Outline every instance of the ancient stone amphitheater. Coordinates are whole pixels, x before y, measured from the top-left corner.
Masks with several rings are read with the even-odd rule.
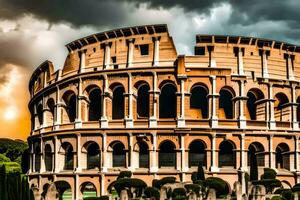
[[[48,185],[54,182],[61,196],[69,194],[72,199],[81,199],[89,193],[99,196],[107,193],[120,171],[129,170],[133,172],[133,177],[143,179],[149,186],[154,179],[170,176],[176,177],[178,181],[190,181],[192,172],[196,171],[198,163],[202,163],[207,176],[214,176],[222,178],[232,187],[234,182],[239,180],[244,184],[242,177],[248,172],[251,159],[256,158],[261,174],[264,167],[276,169],[280,180],[286,188],[300,181],[299,141],[300,101],[300,46],[272,40],[249,37],[218,35],[196,35],[195,55],[178,55],[174,44],[166,25],[151,25],[125,28],[94,34],[74,41],[66,45],[69,52],[63,67],[55,72],[53,64],[49,61],[42,63],[34,72],[30,80],[29,87],[31,98],[29,105],[32,122],[32,130],[28,141],[31,148],[29,177],[31,186],[37,196],[44,195]]]

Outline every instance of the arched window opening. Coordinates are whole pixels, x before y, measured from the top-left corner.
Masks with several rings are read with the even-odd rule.
[[[248,150],[248,166],[250,166],[251,161],[253,164],[254,159],[256,159],[257,165],[258,166],[265,166],[264,153],[264,149],[263,145],[257,142],[254,142],[250,144]]]
[[[125,147],[121,142],[117,142],[117,143],[113,145],[113,167],[126,167],[126,154]]]
[[[161,88],[161,92],[159,98],[159,117],[162,118],[176,118],[177,113],[176,108],[177,110],[177,99],[176,94],[177,90],[175,86],[169,83],[167,84],[166,84]]]
[[[83,183],[81,187],[81,192],[83,200],[84,199],[88,198],[97,197],[97,192],[96,188],[94,184],[89,182],[85,182],[87,183]]]
[[[236,157],[234,149],[234,147],[231,142],[227,141],[224,141],[220,144],[219,149],[219,167],[235,167],[236,163]]]
[[[45,167],[46,171],[52,171],[53,169],[53,156],[51,147],[48,143],[46,146],[45,144]]]
[[[219,105],[220,111],[222,111],[225,113],[222,113],[220,117],[223,118],[225,117],[227,119],[233,119],[233,101],[232,103],[233,96],[231,92],[229,90],[225,89],[221,89],[220,94],[219,101]]]
[[[74,161],[73,148],[71,144],[67,143],[63,143],[62,147],[64,150],[65,155],[64,156],[64,170],[73,170],[74,168]]]
[[[35,172],[40,172],[41,166],[41,150],[39,146],[36,146],[34,152],[35,160],[35,164],[34,162],[35,166]]]
[[[198,166],[199,166],[200,163],[202,166],[206,166],[206,154],[205,150],[206,148],[204,143],[200,141],[193,141],[189,146],[189,167]]]
[[[192,115],[198,117],[196,118],[204,119],[208,118],[208,101],[207,97],[208,93],[208,90],[202,86],[195,86],[197,87],[193,87],[191,91],[190,103],[190,107],[192,112]]]
[[[275,117],[276,121],[289,121],[290,115],[290,111],[288,107],[286,106],[289,101],[287,96],[283,93],[277,93],[275,96],[275,102],[274,106],[275,112]]]
[[[74,122],[76,118],[76,106],[77,100],[76,96],[74,92],[67,92],[63,95],[63,99],[65,103],[66,107],[67,114],[69,118],[70,123],[71,122]]]
[[[298,103],[297,108],[297,121],[300,122],[300,97],[298,97],[297,100],[297,105]]]
[[[72,199],[73,195],[72,197],[72,192],[71,187],[69,183],[65,181],[56,181],[55,184],[55,186],[58,192],[58,196],[59,200]]]
[[[176,167],[176,156],[175,145],[170,141],[165,141],[160,145],[159,150],[159,167]]]
[[[149,117],[149,92],[150,88],[147,84],[143,84],[143,85],[139,87],[138,91],[137,104],[137,112],[139,117]]]
[[[139,142],[139,167],[142,168],[148,168],[149,166],[149,150],[148,146],[145,142],[141,142],[140,144]]]
[[[276,157],[275,155],[276,161],[276,168],[281,169],[285,169],[289,170],[290,168],[290,154],[288,145],[284,143],[280,143],[276,148]]]
[[[257,107],[260,105],[257,105],[257,101],[263,99],[264,97],[263,93],[260,90],[256,89],[251,89],[247,94],[248,99],[247,102],[247,106],[249,115],[251,120],[257,120],[257,116],[258,110],[260,107]],[[264,110],[263,112],[265,112]]]
[[[102,103],[101,90],[98,88],[94,89],[89,93],[89,121],[98,121],[100,119],[101,115],[101,107]]]
[[[97,143],[94,142],[89,145],[88,144],[87,153],[87,169],[100,169],[100,151],[99,147]]]
[[[124,117],[124,110],[125,112],[124,105],[124,90],[123,86],[117,86],[113,91],[113,99],[112,116],[113,119],[123,119]]]
[[[39,104],[37,108],[37,113],[38,119],[40,126],[43,125],[43,108],[42,104]]]
[[[51,97],[47,102],[47,106],[51,114],[51,120],[53,123],[54,116],[55,106],[55,102]]]

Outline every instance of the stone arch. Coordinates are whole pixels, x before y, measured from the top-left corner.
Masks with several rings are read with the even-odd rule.
[[[126,152],[125,145],[120,141],[114,141],[109,145],[108,149],[109,147],[108,151],[112,153],[112,167],[126,167]]]
[[[189,145],[189,167],[196,166],[198,166],[200,162],[202,166],[206,167],[206,150],[207,146],[204,141],[197,139],[198,140],[193,140]]]
[[[257,163],[257,166],[265,166],[265,159],[264,150],[265,152],[263,145],[259,142],[253,142],[249,145],[248,150],[248,166],[250,166],[250,163],[253,162],[253,159],[256,159]]]
[[[57,181],[55,182],[54,183],[58,193],[59,197],[60,200],[66,199],[70,199],[70,195],[72,200],[74,197],[73,198],[73,193],[71,185],[66,181]]]
[[[45,161],[45,170],[48,171],[52,171],[53,169],[53,150],[50,144],[45,144],[44,152],[45,156],[44,163]]]
[[[112,85],[111,86],[113,95],[112,100],[112,119],[123,119],[125,115],[125,100],[124,96],[125,90],[124,86],[122,84],[118,84],[116,83]]]
[[[300,122],[300,96],[299,96],[296,101],[298,105],[297,106],[297,121]]]
[[[73,147],[69,142],[65,142],[61,144],[60,152],[64,155],[64,164],[63,169],[66,170],[73,170],[74,168],[74,156]]]
[[[191,93],[190,100],[190,109],[192,117],[194,117],[202,119],[207,119],[208,117],[208,101],[207,97],[209,93],[209,90],[207,86],[201,83],[197,83],[192,86],[190,93]]]
[[[44,121],[43,116],[43,107],[42,103],[41,103],[37,105],[37,114],[40,127],[42,126]]]
[[[149,148],[148,144],[144,141],[142,141],[137,143],[138,147],[139,151],[138,149],[139,163],[139,168],[148,168],[149,166]]]
[[[34,148],[34,154],[35,158],[34,160],[35,172],[39,172],[41,168],[41,157],[42,155],[40,145],[35,145]]]
[[[159,167],[176,167],[176,147],[174,143],[172,141],[168,140],[165,140],[161,142],[159,146]]]
[[[292,186],[288,181],[284,180],[282,182],[281,180],[282,187],[285,189],[292,189]]]
[[[101,158],[100,149],[99,145],[95,142],[93,141],[89,141],[84,144],[82,149],[83,155],[83,159],[85,162],[84,168],[88,169],[88,170],[92,169],[96,169],[100,170],[100,162]]]
[[[93,85],[89,85],[85,90],[85,95],[88,99],[88,120],[91,121],[97,121],[101,118],[102,108],[102,92],[100,88],[96,85],[92,84]]]
[[[221,142],[219,146],[219,157],[218,155],[219,161],[219,167],[234,167],[236,166],[236,162],[235,145],[232,141],[228,140],[225,140]]]
[[[65,105],[65,109],[68,119],[69,122],[74,122],[76,118],[76,114],[77,98],[76,94],[72,90],[68,90],[63,94],[62,99],[63,100]],[[64,117],[66,116],[63,116],[63,120],[65,120]]]
[[[257,120],[258,116],[257,116],[259,112],[257,111],[263,110],[261,111],[265,112],[264,106],[266,105],[259,100],[261,100],[265,98],[263,93],[260,89],[256,88],[253,88],[249,90],[247,94],[248,99],[247,100],[247,107],[250,119],[253,120]]]
[[[289,170],[290,168],[290,151],[289,146],[285,143],[281,143],[277,145],[275,152],[276,152],[275,156],[275,160],[276,168],[281,169],[285,169]]]
[[[275,120],[278,121],[289,121],[290,119],[290,113],[289,106],[287,106],[289,102],[287,95],[282,92],[278,92],[274,97],[275,101],[274,105],[275,115]]]
[[[135,84],[135,88],[137,89],[137,99],[136,103],[137,109],[137,113],[138,117],[149,117],[150,105],[150,97],[149,95],[150,87],[148,83],[144,81],[140,81]]]
[[[85,182],[81,184],[80,189],[81,195],[83,199],[87,198],[88,197],[97,197],[97,190],[95,186],[92,182]]]
[[[234,118],[234,106],[233,99],[235,96],[234,90],[230,87],[228,86],[222,87],[219,93],[220,94],[219,99],[219,118],[232,119]]]
[[[176,118],[177,114],[177,98],[176,94],[177,92],[177,88],[175,84],[172,83],[174,82],[165,82],[167,83],[162,83],[160,88],[159,105],[159,118]]]
[[[55,100],[53,98],[49,98],[47,101],[46,106],[47,104],[46,120],[47,118],[47,125],[52,125],[54,123],[54,119],[55,105]]]

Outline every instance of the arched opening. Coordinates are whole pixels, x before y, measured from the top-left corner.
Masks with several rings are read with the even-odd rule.
[[[229,119],[233,119],[234,115],[233,116],[234,111],[233,108],[233,104],[232,100],[234,96],[232,92],[225,88],[224,88],[220,90],[219,105],[219,117],[222,118]]]
[[[257,120],[258,108],[262,107],[257,104],[257,101],[263,99],[264,97],[263,93],[258,89],[251,89],[247,94],[248,99],[247,102],[247,106],[249,115],[251,120]]]
[[[34,154],[35,158],[34,162],[36,163],[34,163],[35,167],[35,172],[40,172],[41,166],[41,150],[40,146],[37,145],[34,150]]]
[[[230,142],[226,140],[222,142],[221,143],[219,147],[219,167],[235,167],[236,165],[236,157],[234,149],[235,148],[233,144]]]
[[[143,142],[140,142],[139,145],[139,167],[142,168],[148,168],[149,166],[149,149],[147,143]]]
[[[45,167],[46,171],[52,171],[53,169],[53,156],[52,149],[50,145],[51,144],[46,144],[45,147]]]
[[[81,187],[80,192],[81,190],[82,198],[84,199],[88,198],[97,197],[97,192],[96,188],[94,184],[90,182],[86,182],[82,184]]]
[[[297,121],[300,122],[300,97],[298,97],[296,103],[297,101],[298,106],[297,104]]]
[[[161,87],[161,92],[159,98],[159,117],[162,118],[176,118],[177,113],[176,108],[177,110],[177,99],[176,94],[177,90],[175,86],[173,84],[169,83],[166,84]]]
[[[159,147],[159,167],[176,167],[176,155],[175,146],[173,142],[169,141],[165,141],[161,143]]]
[[[200,163],[202,166],[206,166],[206,153],[205,151],[206,147],[204,143],[202,141],[196,140],[197,141],[193,141],[189,146],[189,167],[198,166],[199,166]]]
[[[54,119],[55,104],[55,103],[54,99],[50,98],[49,100],[48,98],[47,105],[47,106],[51,114],[50,118],[51,117],[50,121],[53,123]]]
[[[287,96],[283,93],[277,93],[275,96],[275,102],[274,106],[275,112],[275,117],[276,121],[289,121],[290,115],[290,111],[288,106],[287,108],[287,103],[289,103],[289,100]]]
[[[76,118],[76,107],[77,99],[75,93],[73,91],[69,91],[67,92],[63,95],[63,99],[65,103],[66,107],[66,111],[70,122],[74,122]]]
[[[73,148],[71,144],[67,142],[66,142],[62,144],[62,147],[64,151],[64,170],[73,170],[74,168],[74,157]]]
[[[71,187],[69,183],[65,181],[56,181],[55,184],[55,186],[58,192],[59,198],[59,200],[65,200],[72,199],[73,197]]]
[[[37,112],[38,120],[41,127],[43,124],[43,108],[42,104],[39,104],[37,107]]]
[[[143,84],[138,88],[137,105],[137,109],[138,117],[149,117],[149,92],[150,88],[148,84]]]
[[[257,165],[258,166],[265,166],[264,152],[264,148],[262,144],[258,142],[254,142],[250,144],[248,148],[248,166],[250,166],[251,161],[253,164],[254,159],[256,159]]]
[[[101,115],[102,110],[101,112],[102,106],[101,108],[102,103],[101,90],[99,88],[95,88],[91,90],[89,94],[89,121],[98,121],[100,119]]]
[[[117,142],[112,146],[113,152],[113,167],[126,167],[126,154],[125,147],[121,142]]]
[[[276,148],[276,168],[281,169],[285,169],[289,170],[290,168],[290,154],[288,145],[284,143],[280,143]]]
[[[120,86],[116,86],[113,91],[113,100],[112,115],[112,119],[123,119],[124,117],[124,111],[125,113],[124,104],[124,93],[125,91],[123,86],[119,85]]]
[[[193,87],[191,91],[190,104],[191,111],[192,116],[200,119],[204,119],[208,118],[208,101],[207,97],[208,93],[208,89],[206,87],[199,85],[194,87]]]
[[[100,150],[98,144],[96,142],[92,142],[92,143],[88,145],[87,150],[87,169],[100,169]]]

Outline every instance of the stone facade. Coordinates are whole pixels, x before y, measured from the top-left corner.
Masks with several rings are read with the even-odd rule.
[[[257,38],[234,36],[196,35],[195,56],[177,55],[175,46],[166,25],[151,25],[119,29],[91,35],[72,42],[66,45],[69,52],[63,68],[55,71],[51,61],[45,61],[34,72],[30,80],[29,87],[31,98],[29,105],[32,122],[32,130],[28,140],[31,151],[29,177],[31,186],[37,196],[45,196],[48,186],[54,183],[61,196],[67,190],[71,191],[72,199],[82,199],[84,192],[94,190],[98,196],[107,194],[110,184],[116,179],[119,172],[129,170],[133,172],[133,177],[142,179],[150,186],[152,180],[173,175],[179,181],[190,181],[192,172],[196,171],[199,161],[204,166],[207,176],[217,176],[227,181],[231,188],[238,179],[242,182],[242,190],[245,190],[244,175],[249,169],[251,158],[257,158],[260,174],[266,166],[277,170],[279,179],[288,187],[299,182],[299,131],[300,111],[299,107],[300,97],[300,47],[282,42]]]

